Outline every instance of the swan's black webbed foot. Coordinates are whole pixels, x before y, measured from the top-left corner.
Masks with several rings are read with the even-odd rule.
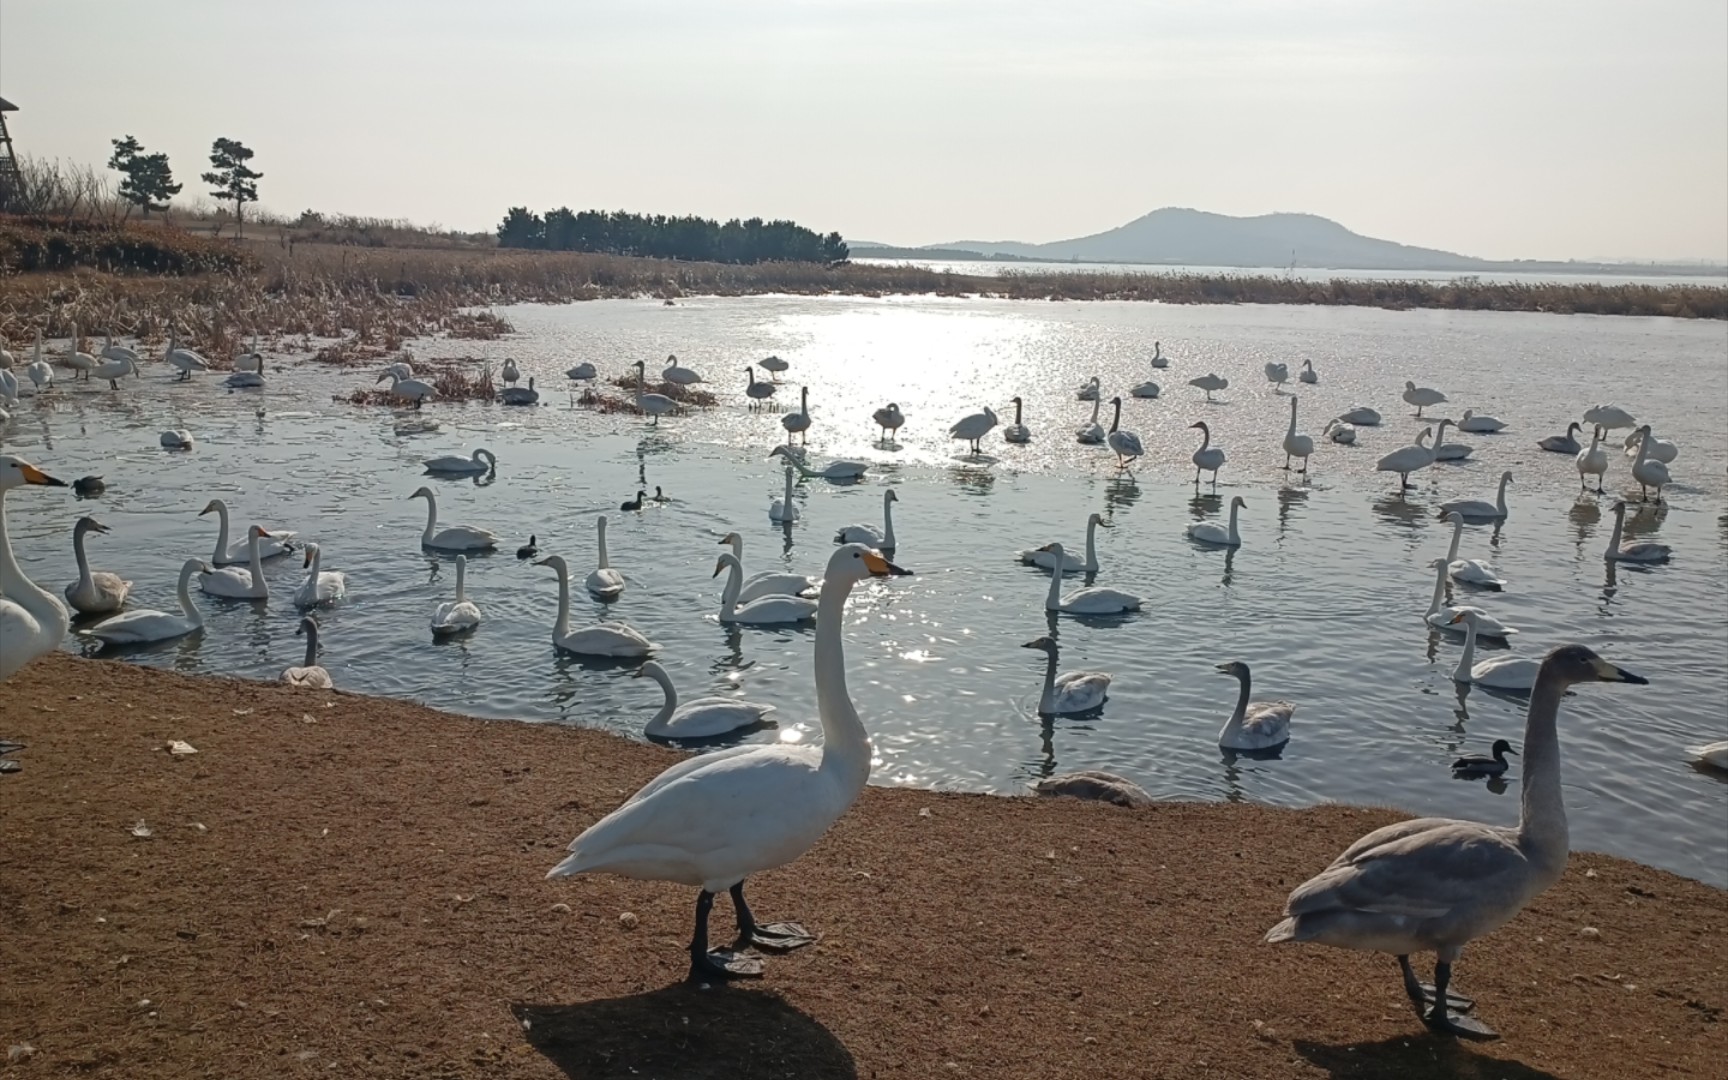
[[[1399,960],[1404,988],[1419,1015],[1426,1020],[1428,1011],[1436,1000],[1436,991],[1434,985],[1421,982],[1415,974],[1407,956],[1399,956]],[[1476,1007],[1474,999],[1447,991],[1447,1005],[1451,1010],[1468,1011]]]
[[[747,956],[728,950],[715,950],[698,954],[693,951],[688,981],[695,983],[724,982],[742,979],[760,978],[763,974],[763,961],[758,957]]]
[[[798,923],[780,922],[765,924],[757,923],[743,895],[742,881],[729,890],[734,905],[739,931],[734,948],[743,949],[752,946],[777,952],[785,952],[812,944],[818,939]]]

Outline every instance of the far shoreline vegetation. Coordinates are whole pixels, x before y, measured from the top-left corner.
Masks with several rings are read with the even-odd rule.
[[[293,219],[264,212],[248,188],[244,239],[238,238],[234,214],[205,202],[188,210],[153,203],[154,216],[137,215],[95,169],[21,159],[40,198],[30,214],[0,214],[0,335],[11,350],[28,349],[38,329],[48,337],[69,335],[73,321],[86,330],[162,343],[172,322],[184,341],[216,358],[230,357],[254,333],[269,339],[342,339],[335,359],[354,362],[399,351],[408,339],[434,334],[485,339],[508,332],[501,320],[472,310],[512,304],[631,298],[673,302],[688,296],[805,295],[922,295],[1039,301],[1125,301],[1182,304],[1276,304],[1728,319],[1728,287],[1682,284],[1510,283],[1463,276],[1444,282],[1386,279],[1307,280],[1284,274],[1014,270],[984,276],[842,260],[727,262],[501,246],[497,235],[418,227],[404,221],[304,212]],[[831,251],[844,240],[800,230]]]

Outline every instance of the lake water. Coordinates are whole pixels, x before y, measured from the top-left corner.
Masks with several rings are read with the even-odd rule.
[[[745,536],[747,572],[778,566],[820,574],[840,525],[880,520],[884,487],[896,486],[897,560],[917,576],[859,587],[844,629],[852,692],[877,747],[874,783],[1016,793],[1040,776],[1083,767],[1121,771],[1161,796],[1303,804],[1334,799],[1511,823],[1517,815],[1517,764],[1506,785],[1453,780],[1449,760],[1522,735],[1524,703],[1452,683],[1460,642],[1431,633],[1421,620],[1449,534],[1433,508],[1451,496],[1490,497],[1502,469],[1514,471],[1509,522],[1466,531],[1464,555],[1492,559],[1510,583],[1504,593],[1470,596],[1522,630],[1512,648],[1527,656],[1576,640],[1651,679],[1650,687],[1585,686],[1564,702],[1561,727],[1573,841],[1728,885],[1728,783],[1689,766],[1685,746],[1728,737],[1728,436],[1728,332],[1720,322],[1344,308],[759,297],[502,309],[518,333],[502,342],[417,342],[416,355],[507,354],[546,385],[540,408],[432,404],[438,433],[399,434],[399,411],[332,403],[375,374],[284,361],[265,391],[227,392],[213,375],[176,385],[159,363],[118,391],[69,383],[20,406],[5,446],[64,478],[104,473],[109,492],[96,501],[30,488],[8,498],[14,545],[28,574],[56,591],[74,578],[69,526],[91,512],[114,530],[89,542],[94,564],[137,581],[134,606],[171,608],[179,563],[211,551],[216,525],[196,512],[218,495],[234,509],[236,530],[256,520],[321,542],[327,568],[347,571],[351,599],[323,615],[325,663],[343,689],[417,699],[452,711],[638,732],[661,701],[654,683],[553,652],[554,574],[513,557],[530,533],[584,576],[594,563],[594,518],[609,512],[611,557],[630,582],[618,603],[602,607],[576,588],[574,623],[622,616],[664,646],[660,658],[685,696],[737,692],[778,706],[781,728],[751,738],[816,737],[809,630],[728,628],[718,624],[717,538],[732,529]],[[1639,492],[1615,445],[1606,496],[1580,495],[1572,460],[1533,445],[1599,400],[1620,403],[1681,447],[1667,506],[1635,517],[1638,535],[1675,546],[1670,565],[1610,570],[1602,561],[1613,495]],[[1100,716],[1043,722],[1035,715],[1044,658],[1021,644],[1047,632],[1045,575],[1014,563],[1012,552],[1058,538],[1077,548],[1090,512],[1104,514],[1098,582],[1143,594],[1145,610],[1122,620],[1058,622],[1063,668],[1100,668],[1116,677]],[[268,680],[302,656],[289,594],[302,575],[297,559],[266,564],[274,597],[263,605],[202,600],[209,624],[202,636],[127,655],[134,663]],[[800,483],[801,521],[782,530],[765,513],[784,481],[767,451],[785,438],[777,415],[745,409],[743,366],[772,352],[792,362],[779,397],[811,389],[810,455],[869,459],[862,484]],[[562,370],[587,359],[609,374],[671,353],[707,374],[721,405],[658,423],[571,406]],[[1420,428],[1398,396],[1406,377],[1451,394],[1442,416],[1470,407],[1508,422],[1501,436],[1463,436],[1475,457],[1425,471],[1403,499],[1373,463]],[[500,554],[470,561],[469,588],[486,621],[468,640],[434,644],[426,619],[453,586],[451,561],[420,551],[425,503],[407,498],[423,482],[437,489],[443,520],[486,526],[508,538]],[[1307,360],[1321,373],[1318,387],[1299,386],[1302,431],[1359,402],[1386,415],[1351,448],[1320,441],[1306,483],[1281,471],[1289,398],[1265,385],[1263,363]],[[1278,760],[1234,759],[1215,745],[1237,687],[1213,665],[1233,658],[1252,664],[1256,693],[1297,702],[1290,744]],[[1154,377],[1166,396],[1126,402],[1122,425],[1141,434],[1148,453],[1132,478],[1117,477],[1112,453],[1072,438],[1091,411],[1073,391],[1095,373],[1110,394]],[[1017,394],[1036,441],[1011,447],[994,431],[977,460],[945,436],[952,421],[989,403],[1008,421]],[[485,482],[422,478],[419,460],[478,446],[497,452],[499,473]],[[1189,521],[1222,518],[1232,495],[1245,498],[1240,551],[1199,550],[1183,534]],[[1198,418],[1230,455],[1216,490],[1192,485]],[[909,418],[895,446],[878,445],[869,414],[892,399]],[[1232,381],[1211,405],[1185,380],[1211,370]],[[156,434],[169,426],[196,434],[193,453],[160,451]],[[672,501],[623,514],[618,502],[657,484]],[[1172,362],[1164,372],[1146,366],[1155,338]]]
[[[1577,272],[1457,271],[1329,268],[1321,267],[1267,267],[1253,268],[1150,264],[1012,260],[965,260],[861,257],[851,260],[864,265],[923,267],[938,273],[991,277],[1017,273],[1032,274],[1063,273],[1106,274],[1201,275],[1211,277],[1293,277],[1305,281],[1353,280],[1422,281],[1440,284],[1462,279],[1493,283],[1596,285],[1609,286],[1627,284],[1662,286],[1679,285],[1728,286],[1728,272],[1701,267],[1693,274],[1604,274]]]

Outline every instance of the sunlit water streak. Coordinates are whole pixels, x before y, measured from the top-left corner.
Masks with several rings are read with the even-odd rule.
[[[63,477],[105,473],[109,493],[93,503],[31,489],[8,498],[15,545],[28,574],[56,591],[73,578],[70,523],[92,511],[115,531],[90,540],[93,562],[138,582],[134,605],[170,608],[179,562],[210,551],[216,526],[195,513],[215,495],[233,507],[236,534],[254,520],[294,529],[324,545],[325,568],[347,571],[351,599],[323,615],[325,663],[343,689],[413,698],[454,711],[638,732],[660,701],[653,683],[552,651],[555,579],[512,554],[530,533],[573,565],[576,622],[623,616],[665,646],[661,659],[684,695],[737,692],[780,707],[781,732],[816,738],[808,629],[723,628],[718,622],[717,539],[732,528],[745,535],[747,572],[778,565],[819,575],[839,525],[880,521],[883,485],[898,486],[896,559],[918,576],[859,588],[846,617],[850,684],[877,746],[875,782],[1001,792],[1068,768],[1113,768],[1161,795],[1298,804],[1330,799],[1512,821],[1518,789],[1452,780],[1449,759],[1522,732],[1523,702],[1453,685],[1459,640],[1430,633],[1420,620],[1449,534],[1433,508],[1456,495],[1488,497],[1502,468],[1515,471],[1509,523],[1467,531],[1465,555],[1491,558],[1512,584],[1504,594],[1470,597],[1523,630],[1512,646],[1523,655],[1579,640],[1652,679],[1650,688],[1587,687],[1567,699],[1561,723],[1574,842],[1728,883],[1728,785],[1685,764],[1685,745],[1728,736],[1722,689],[1728,649],[1728,527],[1723,521],[1728,349],[1721,325],[1638,319],[1348,309],[760,297],[506,309],[519,334],[505,343],[421,342],[419,355],[510,355],[543,386],[540,409],[432,405],[440,433],[398,435],[399,413],[330,402],[374,374],[292,364],[263,392],[226,392],[212,376],[175,386],[158,365],[120,391],[70,385],[20,407],[6,445]],[[1674,563],[1654,569],[1604,566],[1611,495],[1628,492],[1629,464],[1613,446],[1609,497],[1579,496],[1572,459],[1533,446],[1599,400],[1623,404],[1681,446],[1669,508],[1633,519],[1639,535],[1675,545]],[[1123,619],[1056,621],[1064,668],[1101,668],[1116,676],[1101,716],[1042,724],[1035,715],[1044,657],[1019,646],[1052,628],[1041,606],[1048,578],[1011,562],[1012,551],[1058,538],[1078,552],[1091,511],[1105,514],[1099,582],[1142,593],[1146,610]],[[302,655],[289,595],[301,576],[297,560],[273,561],[268,605],[202,600],[210,625],[200,637],[127,656],[188,672],[271,678]],[[800,483],[801,522],[783,531],[766,516],[783,483],[768,448],[785,439],[777,414],[745,409],[743,367],[772,352],[791,361],[779,398],[812,388],[811,457],[871,460],[863,484]],[[609,374],[671,353],[708,375],[721,406],[654,424],[570,407],[561,372],[583,359]],[[1435,415],[1490,412],[1511,425],[1503,436],[1472,437],[1476,460],[1426,471],[1403,499],[1372,463],[1420,430],[1397,394],[1407,377],[1452,394]],[[471,637],[434,644],[426,620],[454,586],[451,561],[419,550],[425,504],[406,499],[423,482],[439,492],[441,519],[487,526],[508,538],[500,553],[470,560],[469,589],[486,619]],[[1251,663],[1257,693],[1297,701],[1291,744],[1279,761],[1232,760],[1215,746],[1236,686],[1212,667],[1227,658]],[[1166,396],[1123,406],[1149,453],[1132,478],[1117,478],[1110,452],[1072,439],[1091,411],[1073,393],[1093,373],[1111,394],[1152,377]],[[1314,361],[1322,383],[1301,387],[1300,427],[1320,443],[1306,484],[1280,470],[1289,399],[1265,386],[1263,363]],[[1007,423],[1017,393],[1036,441],[1016,448],[993,432],[977,460],[945,437],[951,421],[990,403]],[[602,606],[583,595],[598,511],[609,513],[612,560],[630,581],[621,601]],[[481,445],[499,454],[500,473],[481,482],[422,478],[419,460]],[[1233,494],[1247,499],[1240,552],[1200,550],[1182,535],[1187,522],[1224,517]],[[1191,485],[1195,419],[1206,419],[1230,457],[1216,490]],[[1350,449],[1317,438],[1326,418],[1357,402],[1387,417]],[[879,445],[869,413],[893,399],[909,418],[895,445]],[[158,430],[188,427],[199,447],[178,455],[156,448]],[[1212,406],[1186,380],[1210,370],[1232,381]],[[616,510],[640,486],[672,496],[638,514]],[[1163,372],[1146,366],[1154,337],[1172,362]]]

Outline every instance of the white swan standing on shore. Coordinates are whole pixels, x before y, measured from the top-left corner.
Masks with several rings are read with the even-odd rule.
[[[1049,611],[1080,615],[1098,615],[1119,614],[1139,610],[1144,602],[1139,596],[1120,590],[1104,587],[1087,587],[1074,590],[1065,595],[1061,594],[1062,575],[1053,572],[1044,608]],[[1065,551],[1060,543],[1052,543],[1048,549],[1058,564],[1065,561]]]
[[[224,500],[212,498],[198,516],[214,513],[218,515],[219,529],[212,556],[209,561],[213,567],[219,567],[244,564],[250,560],[253,548],[250,536],[229,544],[230,526],[229,512]],[[260,558],[278,557],[293,551],[292,542],[298,533],[283,530],[267,529],[263,540],[258,544],[257,549]]]
[[[1414,444],[1397,449],[1379,459],[1376,465],[1376,471],[1397,473],[1400,477],[1400,492],[1412,486],[1408,479],[1410,474],[1433,465],[1436,459],[1434,449],[1424,445],[1424,441],[1434,429],[1426,428],[1418,435]],[[1439,437],[1443,437],[1444,429],[1451,421],[1442,419],[1439,426]]]
[[[949,432],[950,438],[968,441],[970,451],[974,454],[981,453],[980,442],[998,423],[998,418],[992,409],[986,405],[981,412],[967,415],[952,425]]]
[[[458,554],[455,559],[456,576],[454,598],[439,604],[431,617],[430,628],[435,637],[452,635],[476,628],[482,620],[481,610],[466,597],[465,586],[466,556]]]
[[[1239,693],[1236,705],[1220,732],[1218,739],[1220,748],[1233,751],[1268,751],[1278,749],[1289,742],[1289,726],[1296,706],[1287,700],[1251,702],[1251,673],[1248,665],[1237,660],[1215,666],[1219,672],[1232,675],[1239,680]]]
[[[1129,470],[1135,461],[1144,456],[1144,448],[1141,438],[1137,433],[1120,428],[1122,401],[1119,395],[1111,399],[1113,410],[1113,418],[1106,440],[1110,449],[1118,454],[1118,471]]]
[[[664,697],[662,706],[644,727],[644,735],[651,739],[675,740],[688,739],[707,739],[772,723],[766,716],[776,710],[775,706],[756,703],[737,698],[710,696],[681,703],[672,679],[658,662],[648,661],[632,674],[636,678],[650,678],[661,687]]]
[[[164,360],[180,372],[179,380],[184,381],[190,380],[193,371],[207,371],[210,367],[209,361],[196,351],[178,348],[177,330],[171,326],[169,341],[164,354]]]
[[[1663,500],[1662,489],[1670,483],[1670,475],[1666,465],[1659,461],[1651,459],[1649,455],[1652,436],[1650,424],[1639,427],[1638,432],[1642,438],[1631,471],[1634,479],[1639,482],[1644,499],[1648,502],[1649,494],[1648,489],[1652,487],[1656,488],[1656,501],[1660,504]]]
[[[807,442],[807,434],[813,422],[808,407],[808,386],[803,386],[800,393],[800,407],[797,412],[784,415],[781,419],[781,425],[787,433],[787,442],[790,443],[793,435],[799,435],[802,442]]]
[[[766,405],[776,392],[777,388],[773,382],[760,382],[755,379],[754,366],[747,366],[745,370],[747,377],[746,395],[750,400],[750,408],[757,409]]]
[[[552,555],[535,561],[534,565],[551,567],[557,574],[559,582],[559,607],[552,633],[553,644],[557,648],[579,655],[609,658],[638,658],[647,656],[660,647],[624,622],[605,622],[574,631],[570,629],[570,586],[568,565],[562,556]]]
[[[1196,468],[1194,483],[1198,487],[1201,471],[1210,471],[1212,475],[1212,484],[1216,486],[1218,470],[1226,463],[1226,455],[1222,448],[1212,446],[1209,426],[1202,420],[1190,425],[1191,429],[1197,428],[1202,431],[1203,440],[1200,448],[1195,451],[1191,459]]]
[[[1059,650],[1056,641],[1048,636],[1041,636],[1024,644],[1024,648],[1042,650],[1046,656],[1046,672],[1037,710],[1040,716],[1050,717],[1085,713],[1099,708],[1105,703],[1112,675],[1096,671],[1071,671],[1058,674]]]
[[[1216,391],[1227,389],[1229,384],[1229,380],[1213,373],[1212,373],[1189,380],[1189,385],[1204,390],[1208,402],[1214,401],[1212,394]]]
[[[1314,451],[1314,439],[1310,436],[1296,431],[1299,396],[1292,395],[1290,401],[1291,406],[1289,425],[1281,445],[1286,453],[1286,463],[1283,471],[1290,471],[1291,457],[1301,457],[1304,465],[1297,472],[1305,475],[1308,471],[1309,459]]]
[[[1584,491],[1587,485],[1586,476],[1592,474],[1596,475],[1599,480],[1595,489],[1598,494],[1603,492],[1602,482],[1609,464],[1608,452],[1600,446],[1604,431],[1599,425],[1593,429],[1591,445],[1577,454],[1575,465],[1580,477],[1580,492]]]
[[[1375,830],[1355,842],[1325,870],[1290,893],[1284,919],[1265,934],[1266,942],[1311,941],[1336,947],[1390,953],[1397,957],[1406,992],[1422,1020],[1436,1031],[1476,1038],[1493,1038],[1495,1032],[1468,1014],[1475,1002],[1448,992],[1453,966],[1467,943],[1500,927],[1561,877],[1567,865],[1569,842],[1562,791],[1556,720],[1562,696],[1569,685],[1594,681],[1646,684],[1647,680],[1608,663],[1580,644],[1556,648],[1542,663],[1530,701],[1523,744],[1522,807],[1518,825],[1508,828],[1461,820],[1430,818],[1403,821]],[[1434,986],[1421,985],[1409,964],[1410,952],[1436,952]]]
[[[1282,387],[1290,379],[1287,364],[1276,362],[1267,362],[1264,366],[1265,375],[1268,382],[1273,385],[1276,392],[1282,392]]]
[[[1024,549],[1018,552],[1016,558],[1020,563],[1054,571],[1059,565],[1063,573],[1081,572],[1096,573],[1100,568],[1096,550],[1096,530],[1101,527],[1112,528],[1104,520],[1101,514],[1094,512],[1087,519],[1084,561],[1071,554],[1065,554],[1059,561],[1048,545],[1033,549]]]
[[[460,525],[438,529],[436,495],[428,488],[423,486],[417,489],[409,498],[424,498],[427,502],[427,521],[421,541],[423,547],[448,551],[478,551],[495,549],[498,543],[498,537],[490,531],[472,526]]]
[[[179,614],[150,609],[128,611],[96,624],[86,632],[106,645],[131,645],[171,640],[199,630],[203,625],[203,619],[191,596],[190,582],[194,574],[209,573],[210,567],[199,559],[188,559],[183,565],[178,579],[177,594],[181,610]]]
[[[57,649],[70,624],[70,615],[59,599],[30,580],[18,565],[10,543],[6,516],[5,499],[7,492],[26,485],[65,487],[64,483],[14,455],[0,453],[0,586],[4,591],[0,595],[0,680],[7,679],[31,660]]]
[[[105,534],[111,531],[93,517],[83,516],[76,522],[73,534],[73,546],[79,574],[78,580],[65,588],[65,595],[71,608],[84,615],[112,613],[121,610],[132,587],[132,582],[123,580],[116,574],[90,569],[85,547],[85,535],[92,531]]]
[[[665,771],[571,842],[569,856],[548,872],[550,878],[599,871],[699,888],[690,953],[689,980],[696,982],[760,975],[760,961],[728,951],[709,952],[708,918],[716,894],[730,892],[739,925],[738,948],[790,949],[815,940],[797,924],[758,925],[745,900],[742,886],[747,876],[788,863],[807,851],[852,804],[868,780],[872,753],[867,733],[847,692],[841,628],[846,598],[855,584],[869,578],[907,573],[863,545],[848,545],[837,550],[827,566],[815,636],[815,684],[823,737],[820,746],[790,743],[745,746],[689,758]]]
[[[1402,399],[1407,403],[1417,407],[1416,417],[1422,417],[1424,408],[1447,402],[1447,396],[1439,390],[1423,387],[1418,387],[1412,380],[1407,380],[1405,389],[1402,394]]]

